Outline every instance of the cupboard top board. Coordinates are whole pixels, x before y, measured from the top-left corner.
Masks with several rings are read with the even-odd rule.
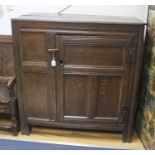
[[[14,20],[31,21],[44,21],[55,22],[70,23],[74,22],[75,23],[90,23],[107,24],[119,24],[136,25],[145,25],[147,24],[138,19],[134,17],[117,17],[109,16],[91,15],[75,15],[67,14],[63,15],[57,14],[37,13],[30,13],[32,14],[23,15],[19,17],[11,19]]]

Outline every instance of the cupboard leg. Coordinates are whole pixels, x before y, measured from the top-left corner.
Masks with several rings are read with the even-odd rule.
[[[123,142],[126,143],[130,143],[131,141],[131,137],[125,136],[123,136]]]
[[[21,127],[21,134],[26,135],[30,135],[30,126],[28,124],[27,126]]]
[[[127,131],[125,130],[122,135],[122,138],[123,142],[128,143],[130,143],[132,138],[132,131]]]
[[[19,128],[15,127],[13,127],[12,130],[14,136],[18,136],[19,130]]]

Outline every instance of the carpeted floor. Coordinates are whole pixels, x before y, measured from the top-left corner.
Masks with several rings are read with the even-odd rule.
[[[53,143],[41,141],[32,141],[26,140],[14,139],[10,139],[0,138],[0,150],[126,150],[123,148],[124,149],[119,148],[103,147],[96,146],[90,145],[81,145],[69,144],[57,143]]]

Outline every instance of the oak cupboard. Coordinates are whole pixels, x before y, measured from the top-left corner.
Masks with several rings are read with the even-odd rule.
[[[18,18],[12,19],[12,25],[14,45],[15,69],[17,81],[18,94],[21,126],[21,130],[23,134],[30,134],[30,126],[34,125],[80,129],[87,129],[113,131],[118,131],[122,132],[124,142],[130,142],[132,134],[133,126],[136,110],[136,105],[138,94],[138,88],[142,63],[143,51],[143,39],[144,23],[134,18],[107,17],[97,16],[60,15],[40,14],[33,14],[25,15]]]

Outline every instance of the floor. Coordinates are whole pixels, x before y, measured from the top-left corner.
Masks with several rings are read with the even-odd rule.
[[[83,131],[68,130],[45,128],[33,127],[31,132],[30,136],[22,135],[20,132],[17,138],[11,135],[12,134],[4,131],[0,131],[0,138],[10,138],[32,140],[37,140],[54,142],[61,143],[67,143],[87,145],[108,146],[109,147],[121,148],[138,149],[144,149],[144,148],[141,142],[137,136],[135,132],[131,143],[123,143],[121,139],[122,134],[118,133],[101,132]]]

